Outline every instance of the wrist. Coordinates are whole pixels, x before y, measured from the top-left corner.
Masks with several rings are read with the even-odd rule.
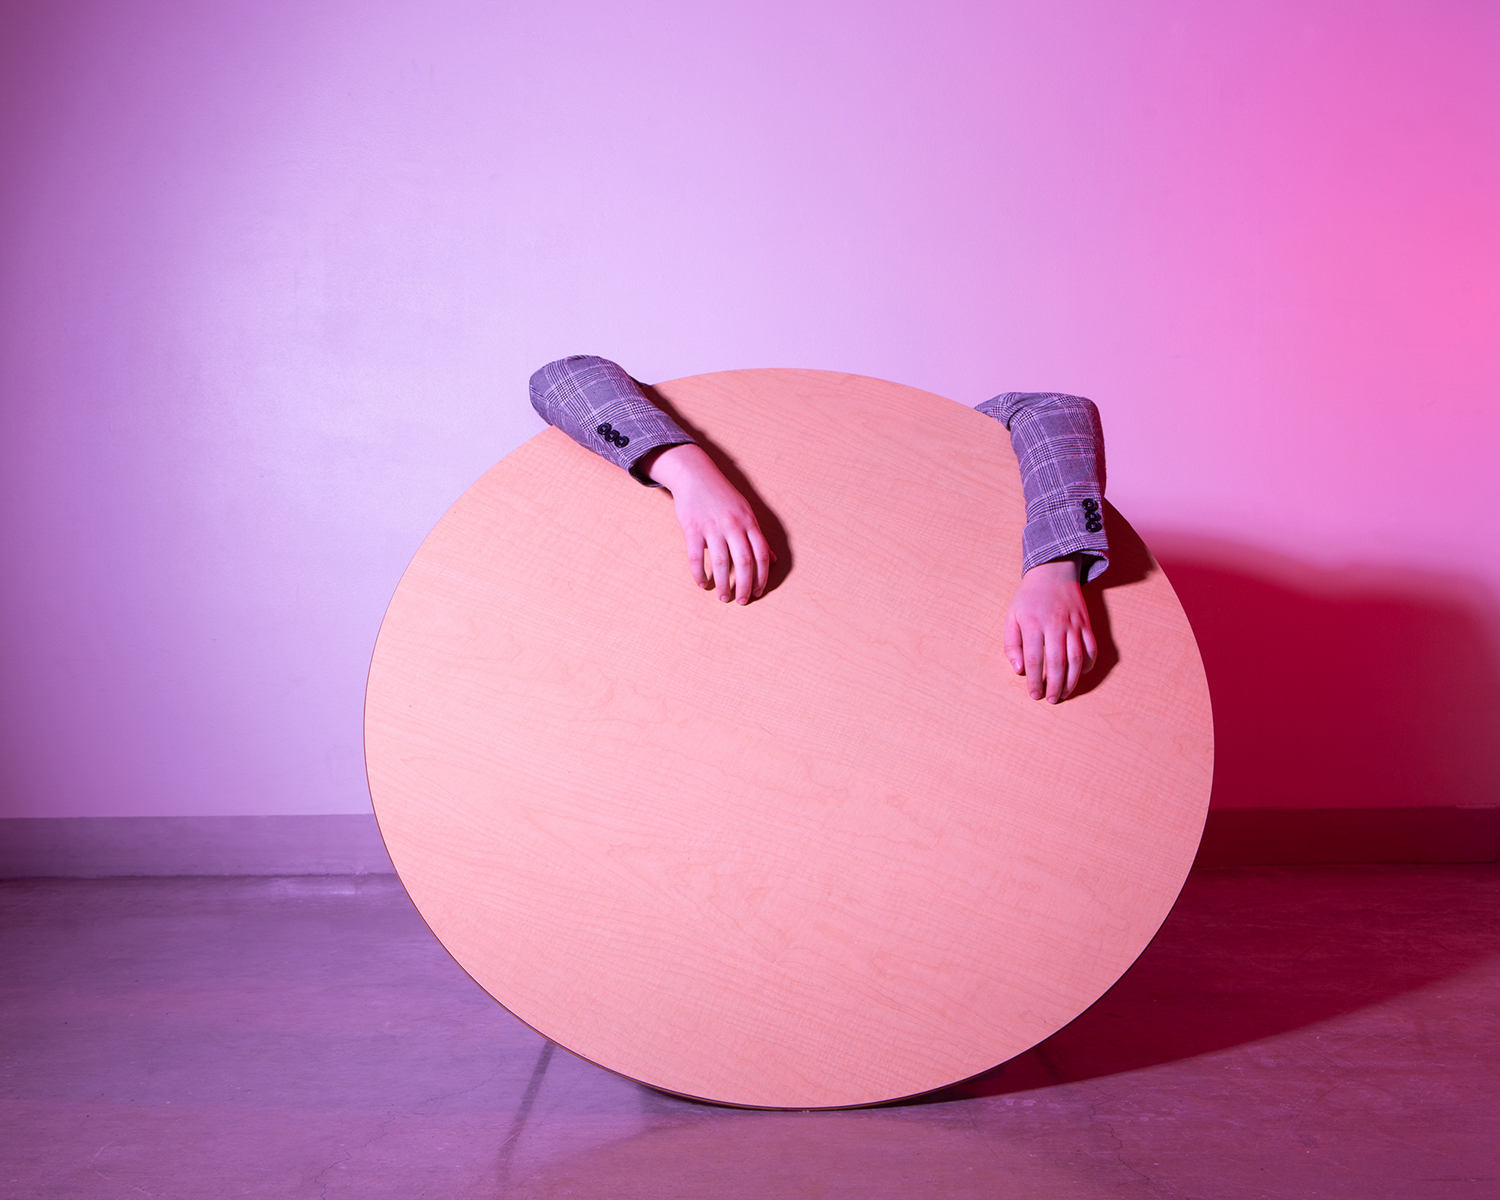
[[[652,480],[671,491],[688,484],[701,475],[705,469],[714,470],[712,463],[704,451],[696,444],[688,443],[669,447],[657,453],[647,467],[647,473]]]
[[[1037,564],[1022,574],[1024,580],[1034,577],[1038,580],[1046,580],[1050,582],[1079,583],[1081,578],[1080,571],[1080,555],[1074,555]]]

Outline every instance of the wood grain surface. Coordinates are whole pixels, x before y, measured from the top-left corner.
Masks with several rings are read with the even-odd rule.
[[[738,1105],[805,1109],[874,1103],[938,1088],[991,1068],[1048,1036],[1096,1000],[1142,951],[1176,900],[1202,831],[1212,771],[1212,726],[1203,665],[1173,590],[1122,518],[1108,511],[1115,564],[1088,592],[1107,652],[1083,693],[1056,707],[1032,701],[1002,656],[1002,615],[1018,578],[1023,508],[1015,459],[1003,426],[950,400],[883,381],[823,372],[766,370],[706,374],[654,389],[752,496],[781,560],[763,600],[727,606],[692,585],[671,501],[549,429],[504,458],[456,503],[421,547],[391,602],[373,658],[366,705],[367,768],[378,819],[394,864],[421,914],[455,959],[503,1006],[557,1044],[616,1072],[676,1093]]]

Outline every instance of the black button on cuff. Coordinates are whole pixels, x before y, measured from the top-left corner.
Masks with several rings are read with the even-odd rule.
[[[630,438],[614,429],[608,421],[596,427],[596,433],[606,440],[623,449],[629,444]]]

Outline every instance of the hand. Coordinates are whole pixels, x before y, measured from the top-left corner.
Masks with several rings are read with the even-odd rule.
[[[751,507],[699,446],[689,444],[671,447],[659,453],[647,466],[650,477],[670,491],[686,542],[690,570],[697,585],[708,590],[716,586],[719,601],[745,604],[764,593],[774,556],[760,530]],[[705,550],[711,566],[705,571]]]
[[[1080,583],[1078,561],[1072,558],[1038,564],[1026,572],[1009,606],[1005,623],[1005,654],[1018,675],[1026,676],[1030,697],[1056,704],[1073,693],[1083,673],[1092,669],[1098,653]]]

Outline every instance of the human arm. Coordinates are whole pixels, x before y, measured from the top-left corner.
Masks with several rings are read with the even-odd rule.
[[[670,491],[686,544],[690,572],[699,587],[716,589],[719,600],[727,602],[732,598],[742,605],[763,594],[775,556],[761,532],[750,505],[717,468],[707,454],[696,443],[669,447],[653,457],[647,468],[652,479]],[[710,562],[705,570],[705,554]]]
[[[1096,407],[1087,399],[1054,393],[1005,393],[977,407],[1008,426],[1020,466],[1027,518],[1023,536],[1023,576],[1005,617],[1005,652],[1017,674],[1025,676],[1031,697],[1057,703],[1073,693],[1082,675],[1091,668],[1098,654],[1080,584],[1098,577],[1108,566],[1108,543],[1103,527],[1103,495],[1105,476],[1102,430]]]
[[[1004,650],[1016,674],[1026,677],[1030,697],[1056,703],[1072,695],[1083,674],[1092,669],[1097,657],[1097,648],[1081,586],[1078,556],[1038,563],[1025,573],[1011,600],[1005,616]]]
[[[645,395],[639,384],[614,362],[594,356],[573,356],[547,364],[531,377],[530,398],[537,413],[585,447],[623,468],[645,486],[665,486],[672,495],[677,517],[686,541],[690,572],[700,587],[715,589],[720,600],[744,604],[764,593],[773,556],[750,506],[698,445]]]

